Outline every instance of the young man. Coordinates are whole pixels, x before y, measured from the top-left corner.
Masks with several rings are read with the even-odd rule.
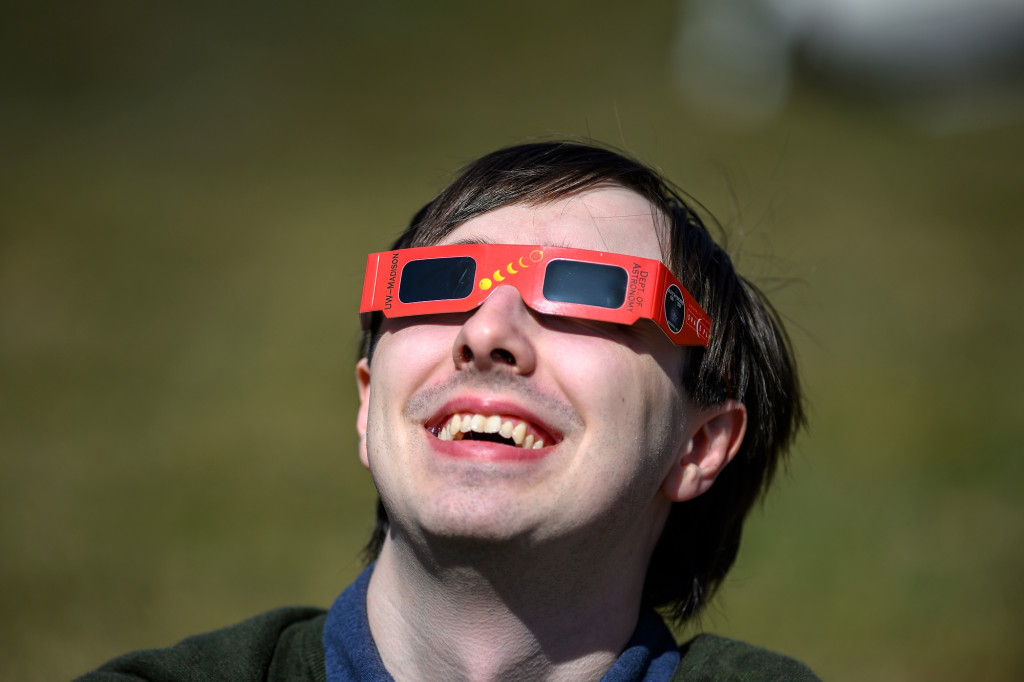
[[[803,418],[793,357],[781,325],[762,296],[735,272],[729,259],[677,192],[647,167],[604,148],[572,143],[539,143],[504,149],[479,159],[418,214],[390,251],[369,257],[361,310],[366,337],[358,368],[360,459],[370,470],[381,499],[368,567],[327,612],[285,608],[161,651],[141,652],[114,660],[87,680],[119,672],[143,679],[203,679],[452,680],[522,680],[817,679],[799,662],[738,642],[703,634],[678,647],[655,607],[678,624],[700,612],[736,558],[743,521],[755,499],[764,492]]]

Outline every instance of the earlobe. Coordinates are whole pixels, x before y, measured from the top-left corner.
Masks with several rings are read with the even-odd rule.
[[[369,362],[366,358],[362,358],[357,364],[356,369],[357,386],[360,404],[357,414],[356,427],[359,438],[359,459],[368,470],[369,466],[366,441],[371,375]]]
[[[747,414],[745,406],[737,401],[730,400],[717,407],[694,414],[690,426],[691,434],[662,483],[662,492],[671,502],[681,502],[697,497],[711,487],[717,477],[735,456],[741,446],[747,423]]]

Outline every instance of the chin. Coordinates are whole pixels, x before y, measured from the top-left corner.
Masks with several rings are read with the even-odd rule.
[[[520,544],[533,536],[536,530],[521,505],[500,500],[501,496],[485,491],[479,491],[480,495],[451,494],[443,496],[439,503],[423,511],[418,523],[425,536],[434,542],[463,546],[467,544],[485,546],[494,549],[503,544]]]

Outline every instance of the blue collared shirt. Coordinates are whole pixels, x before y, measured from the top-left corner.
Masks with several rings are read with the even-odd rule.
[[[367,589],[373,568],[372,564],[365,569],[355,582],[339,595],[329,611],[324,628],[323,641],[328,682],[393,682],[393,678],[385,668],[369,628],[366,606]],[[602,678],[600,682],[661,682],[669,680],[679,663],[680,655],[674,638],[660,617],[654,611],[644,611],[641,615],[637,626],[624,651]]]

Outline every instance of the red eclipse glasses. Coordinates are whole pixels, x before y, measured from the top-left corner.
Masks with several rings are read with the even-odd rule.
[[[707,314],[673,274],[658,260],[581,249],[535,245],[461,244],[395,250],[368,255],[360,309],[362,328],[370,327],[371,313],[379,310],[387,318],[470,311],[478,306],[500,285],[515,286],[526,305],[539,313],[630,325],[645,317],[655,322],[674,344],[708,346],[711,322]]]

